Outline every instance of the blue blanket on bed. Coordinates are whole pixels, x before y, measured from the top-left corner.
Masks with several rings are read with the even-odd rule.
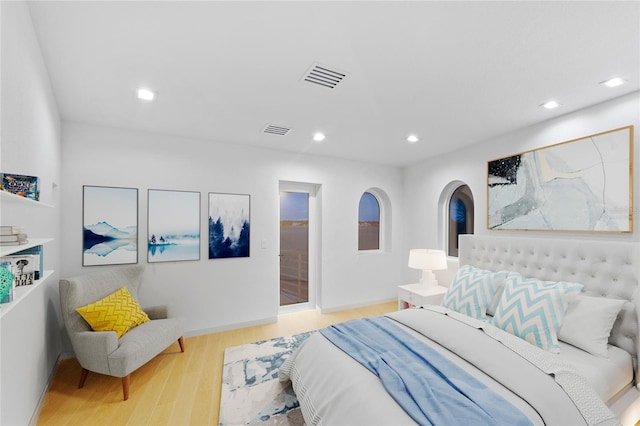
[[[404,410],[418,423],[424,425],[531,425],[530,420],[519,410],[506,400],[442,355],[397,326],[391,320],[384,317],[378,317],[369,319],[358,319],[330,326],[320,331],[326,338],[380,378],[387,391]]]

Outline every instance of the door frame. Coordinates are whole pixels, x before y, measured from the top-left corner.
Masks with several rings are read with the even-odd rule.
[[[278,199],[280,199],[280,192],[300,192],[309,194],[309,210],[308,261],[308,302],[284,306],[280,306],[280,272],[278,274],[278,302],[280,314],[312,309],[316,309],[320,303],[318,297],[320,285],[319,275],[320,235],[320,185],[311,183],[288,181],[279,180]],[[280,232],[278,232],[278,271],[280,271]],[[280,230],[280,207],[278,210],[278,229]]]

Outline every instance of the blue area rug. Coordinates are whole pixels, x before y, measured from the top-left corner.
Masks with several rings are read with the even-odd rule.
[[[255,424],[268,425],[303,425],[304,421],[297,400],[290,383],[280,383],[278,379],[278,370],[281,365],[302,342],[314,331],[228,348],[225,350],[224,359],[219,424],[223,426]]]

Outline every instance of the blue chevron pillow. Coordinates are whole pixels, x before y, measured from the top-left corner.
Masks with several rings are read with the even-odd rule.
[[[477,319],[485,319],[487,310],[495,294],[498,287],[508,276],[508,271],[495,272],[476,268],[470,265],[464,265],[457,272],[450,286],[441,303],[441,306],[464,314]]]
[[[543,281],[533,278],[526,278],[515,272],[511,272],[507,278],[502,296],[494,317],[489,321],[494,325],[539,347],[554,353],[559,353],[560,349],[557,336],[558,330],[562,324],[568,305],[582,291],[583,285],[578,283]]]

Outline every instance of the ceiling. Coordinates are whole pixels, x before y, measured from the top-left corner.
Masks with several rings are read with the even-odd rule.
[[[640,2],[590,1],[545,2],[323,1],[198,1],[108,1],[29,1],[29,7],[63,120],[142,130],[224,143],[238,144],[402,166],[453,150],[638,90],[640,86]],[[303,77],[313,64],[325,65],[346,75],[334,89],[304,81]],[[159,93],[156,102],[142,102],[135,97],[135,90],[142,85]],[[285,136],[263,133],[267,124],[292,128]],[[622,77],[627,83],[612,90],[598,83],[612,77]],[[562,105],[551,111],[539,106],[552,98]],[[313,133],[323,131],[327,137],[322,143],[312,142]],[[408,134],[415,134],[421,139],[415,144],[406,143]]]

